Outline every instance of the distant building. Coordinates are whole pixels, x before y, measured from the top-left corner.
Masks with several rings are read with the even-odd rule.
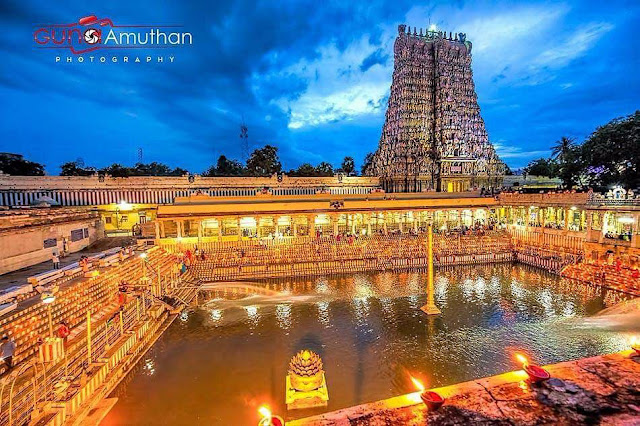
[[[561,179],[557,178],[552,178],[544,176],[522,175],[509,175],[503,177],[503,186],[509,188],[518,189],[516,188],[532,189],[556,189],[561,187],[562,183]]]
[[[477,101],[471,68],[471,42],[467,41],[464,33],[453,34],[431,29],[425,31],[400,25],[394,47],[394,70],[387,112],[378,149],[375,153],[372,163],[366,171],[368,175],[380,177],[383,188],[390,192],[409,192],[431,190],[452,192],[501,186],[504,168],[488,138]]]

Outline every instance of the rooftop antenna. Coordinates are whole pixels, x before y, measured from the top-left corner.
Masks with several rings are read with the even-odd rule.
[[[239,136],[241,140],[241,147],[243,159],[246,161],[247,160],[249,156],[248,137],[248,128],[245,123],[243,117],[240,127],[240,134]]]
[[[138,147],[137,152],[137,159],[138,163],[143,163],[143,149],[140,147]]]

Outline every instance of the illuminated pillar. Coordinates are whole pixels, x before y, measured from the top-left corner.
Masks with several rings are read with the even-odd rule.
[[[238,240],[241,240],[242,233],[241,232],[241,220],[239,216],[236,220],[237,228],[237,236]]]
[[[160,227],[159,222],[157,219],[155,222],[155,237],[156,239],[160,239]]]
[[[314,236],[315,232],[315,220],[313,215],[308,215],[307,218],[307,232],[308,236]]]
[[[367,217],[367,235],[370,236],[372,232],[371,225],[371,212]]]
[[[297,225],[296,218],[294,217],[292,217],[293,225],[292,223],[293,235],[295,237],[297,237]]]
[[[331,217],[333,224],[333,235],[336,236],[338,235],[338,227],[339,215],[334,215]]]
[[[182,220],[177,220],[175,221],[176,225],[177,238],[182,238]]]
[[[165,223],[164,221],[160,221],[160,234],[161,238],[165,238],[166,237],[165,230]]]
[[[419,216],[419,215],[415,213],[417,212],[413,212],[413,227],[414,233],[417,233],[418,229],[418,223],[417,219]]]
[[[442,313],[435,304],[434,297],[434,269],[433,260],[434,262],[433,253],[433,238],[432,225],[433,224],[429,223],[427,232],[428,264],[428,274],[427,297],[427,303],[420,309],[428,315],[438,315]]]
[[[87,365],[91,365],[92,361],[92,352],[91,331],[91,315],[90,311],[87,311],[86,319],[87,321],[86,329],[87,335],[87,361],[88,361]]]
[[[203,224],[202,220],[198,220],[200,221],[197,221],[197,231],[198,241],[200,242],[203,232]]]
[[[387,225],[388,215],[387,213],[383,213],[383,227],[384,235],[388,235],[388,229]]]

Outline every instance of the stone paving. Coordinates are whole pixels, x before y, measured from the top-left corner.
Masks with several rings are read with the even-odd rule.
[[[619,353],[555,364],[545,367],[553,377],[540,385],[533,385],[526,381],[527,375],[521,370],[436,389],[447,400],[439,410],[429,412],[421,401],[418,392],[286,423],[290,426],[415,425],[565,425],[588,424],[613,425],[640,425],[640,356],[632,356],[632,350]]]

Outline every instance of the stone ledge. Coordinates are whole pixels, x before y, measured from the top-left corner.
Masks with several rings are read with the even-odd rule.
[[[566,424],[640,424],[640,357],[631,357],[632,350],[618,353],[566,362],[545,366],[553,378],[540,385],[534,386],[525,381],[527,375],[521,370],[435,389],[448,400],[438,411],[428,412],[417,393],[412,393],[384,400],[352,407],[320,415],[287,422],[291,426],[331,426],[367,425],[482,424],[503,425]]]

